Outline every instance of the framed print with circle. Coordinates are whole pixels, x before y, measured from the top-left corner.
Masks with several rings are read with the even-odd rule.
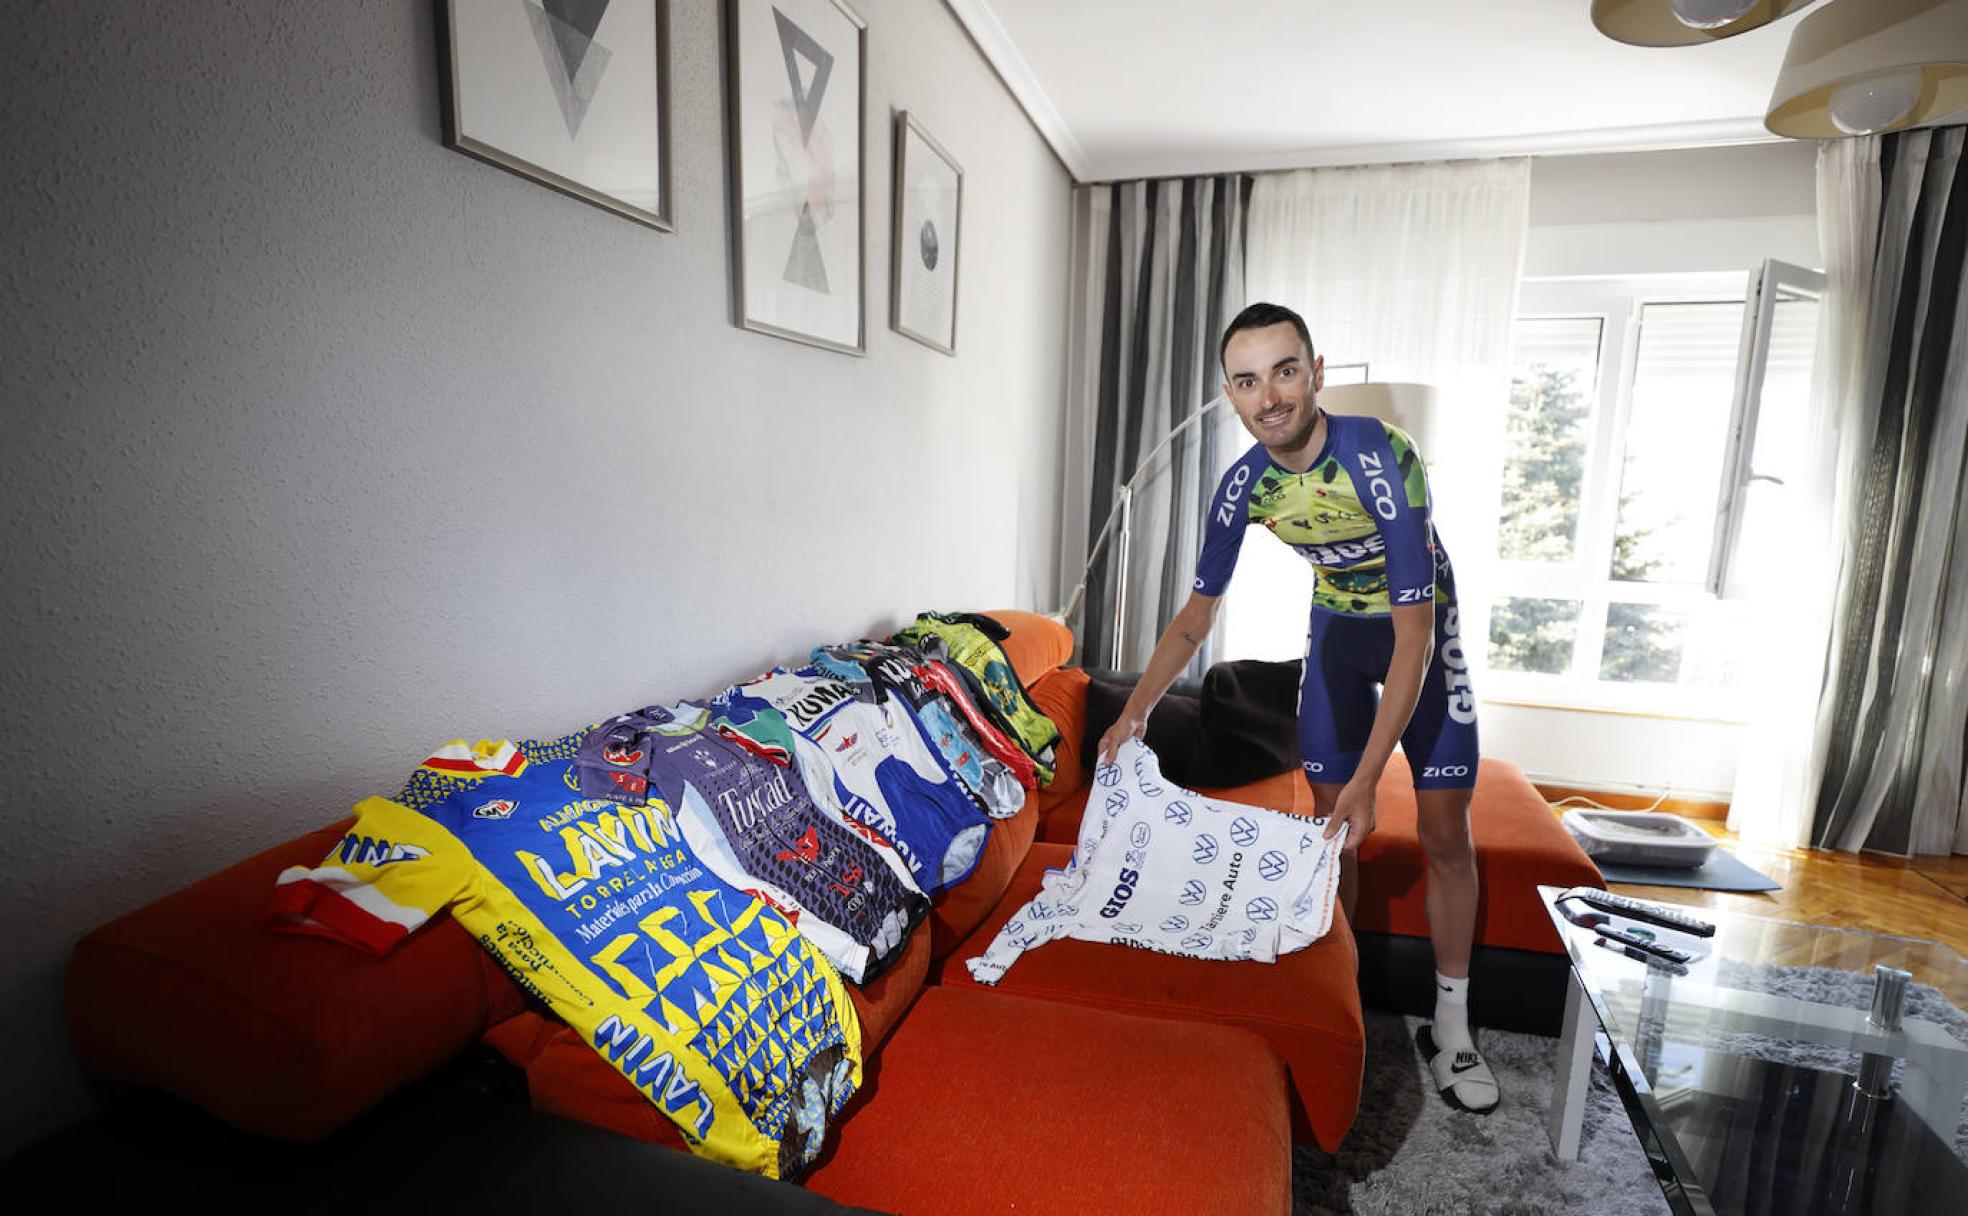
[[[729,0],[727,40],[736,301],[736,321],[741,327],[850,354],[865,354],[864,139],[866,22],[842,0]]]
[[[897,114],[895,135],[893,269],[891,288],[891,325],[896,331],[944,353],[955,355],[956,317],[963,172],[955,160],[907,111]]]
[[[649,226],[672,232],[669,123],[668,0],[441,0],[439,24],[444,141],[447,146]]]

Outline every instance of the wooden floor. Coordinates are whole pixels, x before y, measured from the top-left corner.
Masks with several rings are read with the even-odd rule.
[[[1968,855],[1918,857],[1913,859],[1801,849],[1777,849],[1742,843],[1719,822],[1698,821],[1704,829],[1726,843],[1738,859],[1784,884],[1777,892],[1746,894],[1615,883],[1611,889],[1637,897],[1778,919],[1922,939],[1946,945],[1956,955],[1968,957]],[[1958,1003],[1968,999],[1968,977],[1943,986]],[[1932,962],[1909,955],[1901,964],[1919,975],[1933,968]],[[1790,965],[1809,962],[1833,965],[1836,959],[1773,957],[1768,961]]]

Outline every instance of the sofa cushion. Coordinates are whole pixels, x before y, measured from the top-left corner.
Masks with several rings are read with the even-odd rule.
[[[1071,631],[1063,624],[1047,616],[1019,610],[995,610],[982,614],[998,622],[1010,635],[998,644],[1020,680],[1027,688],[1046,673],[1069,660],[1075,643]]]
[[[928,988],[874,1064],[873,1081],[851,1107],[832,1151],[805,1180],[808,1188],[842,1202],[893,1212],[943,1214],[1041,1212],[1134,1216],[1143,1211],[1285,1214],[1291,1207],[1291,1143],[1282,1064],[1266,1042],[1236,1027],[1144,1018],[967,988]]]
[[[1355,945],[1342,914],[1335,910],[1334,930],[1306,949],[1280,957],[1275,964],[1202,960],[1077,940],[1054,941],[1021,955],[993,991],[1149,1016],[1241,1026],[1265,1038],[1288,1063],[1298,1098],[1294,1121],[1327,1149],[1336,1149],[1352,1122],[1359,1103],[1364,1034],[1356,977]],[[977,987],[963,961],[984,952],[1004,924],[1037,894],[1046,869],[1065,867],[1072,851],[1064,845],[1037,843],[995,913],[936,970],[937,983],[955,987]]]
[[[354,822],[348,819],[260,853],[101,927],[78,944],[67,975],[68,1016],[75,1047],[84,1067],[108,1079],[153,1086],[180,1096],[246,1131],[286,1140],[322,1137],[403,1085],[436,1069],[476,1040],[487,1027],[525,1009],[525,998],[487,953],[448,916],[440,917],[381,960],[324,939],[275,933],[264,920],[278,872],[291,865],[317,866]]]
[[[1039,819],[1038,792],[1028,791],[1025,804],[1009,819],[993,820],[976,865],[963,881],[941,891],[935,896],[928,919],[932,957],[940,958],[956,947],[995,907],[1035,837]]]
[[[1058,668],[1044,675],[1029,686],[1028,693],[1038,709],[1054,722],[1062,737],[1055,746],[1054,781],[1036,793],[1040,820],[1044,819],[1051,807],[1085,786],[1090,778],[1082,743],[1089,679],[1083,670],[1076,668]]]
[[[571,1118],[683,1151],[689,1151],[675,1125],[613,1065],[564,1022],[530,1008],[488,1030],[483,1039],[526,1073],[531,1102],[539,1111]],[[890,968],[867,986],[844,985],[860,1019],[864,1061],[872,1059],[922,989],[931,960],[929,935],[920,925]]]
[[[1237,660],[1214,663],[1199,681],[1182,681],[1165,692],[1151,711],[1143,739],[1160,759],[1164,775],[1184,785],[1232,787],[1300,770],[1297,707],[1301,668],[1300,661]],[[1110,680],[1091,672],[1083,725],[1084,751],[1092,754],[1101,738],[1116,722],[1134,691],[1139,676]]]
[[[1536,885],[1604,885],[1600,874],[1520,768],[1508,761],[1485,757],[1480,762],[1471,811],[1471,828],[1478,859],[1480,893],[1475,936],[1476,944],[1557,953],[1562,946],[1536,892]],[[1395,753],[1377,786],[1376,828],[1361,847],[1355,926],[1358,930],[1426,937],[1428,924],[1425,905],[1424,860],[1419,841],[1411,773],[1404,755]]]

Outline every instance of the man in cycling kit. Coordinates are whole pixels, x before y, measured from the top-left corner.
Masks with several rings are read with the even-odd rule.
[[[1410,438],[1398,428],[1367,417],[1329,415],[1316,404],[1324,375],[1302,317],[1280,305],[1260,303],[1247,308],[1228,325],[1220,349],[1226,393],[1256,444],[1226,472],[1211,502],[1192,595],[1167,628],[1119,718],[1099,743],[1103,763],[1129,737],[1143,737],[1149,713],[1209,635],[1247,527],[1260,524],[1311,562],[1316,576],[1299,697],[1299,731],[1303,768],[1328,836],[1348,825],[1340,898],[1351,913],[1358,846],[1375,827],[1375,787],[1398,739],[1414,774],[1420,843],[1426,857],[1426,904],[1437,969],[1435,1019],[1417,1036],[1441,1094],[1457,1109],[1486,1113],[1498,1103],[1498,1089],[1468,1026],[1466,990],[1479,886],[1467,815],[1478,763],[1475,703],[1462,654],[1452,569],[1434,533],[1425,468]]]

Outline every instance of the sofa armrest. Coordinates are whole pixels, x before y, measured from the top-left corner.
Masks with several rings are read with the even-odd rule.
[[[277,1143],[251,1136],[156,1092],[125,1094],[125,1101],[7,1161],[4,1174],[15,1193],[72,1195],[88,1207],[105,1209],[154,1207],[159,1194],[195,1195],[205,1210],[342,1214],[355,1211],[512,1213],[559,1210],[577,1193],[583,1209],[737,1212],[817,1216],[853,1211],[811,1191],[527,1107],[523,1077],[476,1047],[316,1143]],[[115,1167],[103,1169],[105,1145],[115,1145]]]
[[[347,820],[269,849],[101,927],[82,940],[73,953],[67,979],[68,1017],[76,1051],[85,1069],[102,1079],[159,1088],[212,1112],[239,1129],[277,1138],[316,1139],[469,1047],[490,1025],[524,1009],[524,995],[449,915],[438,918],[381,960],[326,940],[274,932],[266,922],[276,877],[286,865],[317,865],[350,826]]]

